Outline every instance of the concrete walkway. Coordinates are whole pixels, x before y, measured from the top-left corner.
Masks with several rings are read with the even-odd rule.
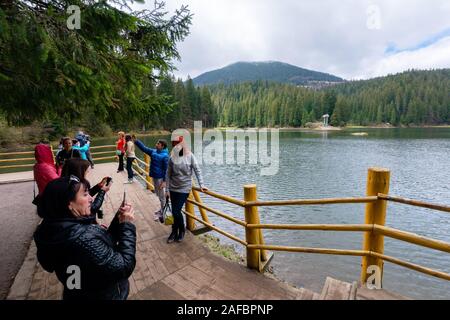
[[[16,275],[26,257],[33,233],[40,220],[36,212],[36,207],[32,204],[33,196],[33,182],[21,182],[23,183],[0,184],[0,254],[1,258],[0,269],[0,299],[5,299]]]
[[[31,171],[22,171],[24,172],[10,173],[0,174],[0,185],[5,184],[16,183],[33,181],[33,172]]]

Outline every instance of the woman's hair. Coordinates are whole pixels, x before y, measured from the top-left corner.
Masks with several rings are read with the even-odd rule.
[[[68,137],[64,137],[61,139],[61,143],[64,145],[65,142],[69,140],[72,141],[72,138]]]
[[[123,138],[125,136],[125,132],[121,131],[119,131],[118,134],[119,135]]]
[[[162,139],[158,140],[158,144],[159,142],[163,147],[163,149],[166,149],[167,147],[167,141],[165,139]]]
[[[73,218],[73,216],[69,208],[68,209],[69,203],[75,199],[78,192],[83,186],[84,190],[89,190],[90,186],[88,181],[74,176],[70,176],[66,177],[62,177],[49,182],[45,189],[41,200],[38,205],[37,211],[39,216],[44,219],[50,219]]]
[[[83,179],[85,178],[85,174],[88,169],[90,165],[89,161],[81,159],[82,158],[70,158],[65,161],[62,170],[61,175],[62,177],[66,176],[67,177],[71,175],[73,175],[79,178],[79,179]]]
[[[130,134],[128,134],[126,135],[125,136],[126,143],[127,142],[132,140],[132,138]]]

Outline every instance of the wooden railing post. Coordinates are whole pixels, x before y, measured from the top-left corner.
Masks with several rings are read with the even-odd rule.
[[[388,169],[380,168],[369,168],[367,182],[367,196],[375,196],[379,193],[388,194],[390,182],[390,172]],[[366,204],[365,215],[365,224],[375,224],[385,226],[387,200],[377,200],[376,202],[368,203]],[[372,276],[373,272],[377,273],[380,281],[380,285],[382,284],[383,270],[384,263],[382,259],[369,256],[364,256],[362,259],[361,282],[363,285],[367,283],[368,278]],[[364,233],[363,250],[383,254],[384,252],[384,236],[382,235],[376,234],[372,231]],[[367,269],[371,267],[371,271]]]
[[[199,194],[199,192],[193,189],[191,190],[191,194],[196,202],[203,204],[203,202]],[[198,207],[198,208],[204,222],[211,223],[207,215],[206,210],[200,207]]]
[[[248,268],[253,269],[260,271],[261,254],[259,249],[252,249],[246,248],[247,266]],[[245,220],[247,224],[259,224],[259,220],[258,209],[256,206],[246,206],[245,209]],[[258,229],[252,229],[246,228],[246,242],[250,245],[256,245],[260,244],[260,234]],[[244,185],[244,199],[247,203],[247,201],[257,201],[257,190],[256,185]]]
[[[186,216],[186,226],[189,231],[194,231],[196,227],[195,224],[195,220],[191,217],[187,215]],[[191,213],[189,214],[195,215],[194,206],[193,204],[186,200],[185,207],[186,212]],[[188,198],[192,200],[193,200],[192,190]]]
[[[150,156],[146,154],[144,154],[144,162],[146,163],[145,167],[146,177],[147,182],[151,183],[149,184],[147,184],[147,189],[152,191],[155,189],[150,186],[152,185],[154,186],[152,179],[149,174],[150,166]]]

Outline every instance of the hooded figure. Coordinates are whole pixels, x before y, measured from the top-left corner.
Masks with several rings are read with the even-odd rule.
[[[45,188],[50,181],[57,179],[60,175],[54,164],[53,154],[49,146],[45,144],[39,143],[35,148],[35,155],[36,163],[33,168],[34,175],[34,179],[37,184],[39,192],[40,197],[43,193]]]

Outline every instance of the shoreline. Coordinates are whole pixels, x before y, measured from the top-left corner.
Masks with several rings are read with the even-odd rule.
[[[209,234],[206,234],[196,237],[201,241],[203,245],[213,253],[223,258],[232,262],[237,263],[241,265],[246,267],[246,260],[244,256],[238,253],[235,249],[233,245],[222,244],[220,240],[217,236]],[[264,270],[263,274],[268,277],[285,284],[291,287],[297,289],[301,288],[297,286],[282,278],[277,275],[273,266],[269,265],[266,270]]]
[[[438,128],[449,129],[450,125],[435,125],[413,126],[388,126],[384,125],[376,126],[377,125],[371,126],[357,126],[349,125],[351,126],[337,127],[330,126],[328,127],[247,127],[243,128],[235,127],[218,127],[213,129],[222,130],[228,130],[243,129],[241,130],[254,129],[256,130],[261,129],[278,129],[281,131],[306,132],[306,131],[310,132],[319,131],[340,131],[350,129],[417,129],[434,128]]]
[[[207,130],[220,130],[220,131],[241,129],[242,130],[247,130],[251,129],[255,130],[262,129],[278,129],[282,132],[304,132],[309,133],[330,132],[334,132],[359,129],[363,130],[368,129],[450,129],[450,125],[435,125],[413,126],[391,126],[387,125],[369,126],[353,126],[353,125],[342,127],[323,127],[318,125],[315,127],[277,127],[279,128],[271,127],[248,127],[244,128],[234,127],[225,127],[203,128],[203,132]],[[29,151],[33,149],[36,144],[35,142],[29,142],[25,143],[16,143],[10,147],[0,147],[0,153],[11,152]],[[130,133],[144,137],[151,136],[167,136],[171,135],[171,131],[163,129],[158,130],[149,130],[143,133],[138,131],[131,130]],[[103,139],[112,139],[117,137],[117,133],[112,135],[104,136],[92,136],[92,140]],[[59,144],[59,140],[53,140],[49,142],[55,146]],[[186,128],[190,133],[194,132],[193,128]]]

